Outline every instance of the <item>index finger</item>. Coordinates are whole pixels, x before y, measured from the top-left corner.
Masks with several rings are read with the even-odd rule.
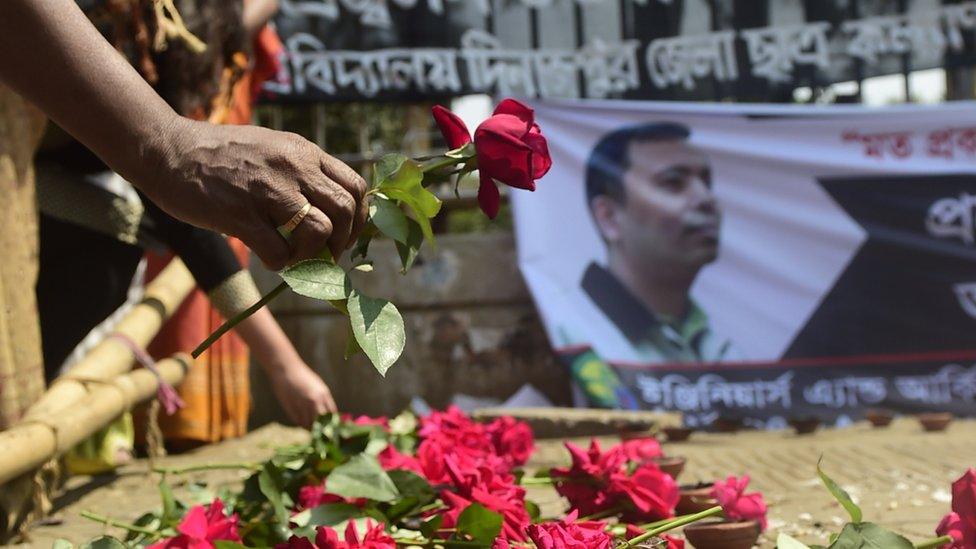
[[[322,151],[322,156],[320,162],[320,168],[323,173],[341,186],[359,203],[364,199],[368,188],[365,179],[348,165]]]

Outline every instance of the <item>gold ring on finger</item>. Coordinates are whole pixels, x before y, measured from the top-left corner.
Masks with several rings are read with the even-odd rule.
[[[305,218],[311,209],[311,205],[307,200],[302,208],[297,212],[284,224],[277,227],[276,229],[285,240],[289,240],[292,233]]]

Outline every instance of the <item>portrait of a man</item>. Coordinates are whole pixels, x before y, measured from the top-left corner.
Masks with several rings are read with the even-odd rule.
[[[581,277],[581,288],[603,318],[599,320],[619,335],[632,361],[645,364],[703,363],[734,359],[736,354],[731,341],[715,333],[705,312],[690,298],[690,289],[700,271],[719,257],[722,212],[712,188],[711,166],[707,155],[689,141],[690,130],[682,125],[665,122],[623,127],[604,136],[597,143],[587,160],[585,178],[586,202],[596,228],[606,247],[606,264],[590,263]],[[574,379],[593,405],[623,407],[634,398],[620,383],[617,373],[591,351],[573,360]]]

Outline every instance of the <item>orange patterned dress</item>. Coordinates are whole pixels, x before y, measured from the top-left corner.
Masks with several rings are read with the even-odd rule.
[[[186,406],[170,417],[160,413],[159,424],[166,441],[177,444],[192,443],[207,443],[241,436],[246,433],[251,403],[249,379],[249,350],[238,334],[231,330],[195,360],[186,378],[177,389]],[[248,64],[243,55],[236,56],[237,67],[225,69],[224,81],[233,83],[222,86],[222,92],[215,101],[209,118],[211,122],[226,124],[250,124],[257,85],[254,79],[271,74],[265,64],[276,59],[273,50],[281,48],[276,35],[266,29],[256,39],[255,52],[258,63],[254,70],[243,70]],[[207,295],[197,288],[185,301],[147,349],[157,361],[178,352],[190,352],[225,321],[212,306]],[[150,255],[147,276],[147,282],[164,268],[172,256],[162,257]],[[236,238],[227,239],[245,270],[249,261],[249,250]]]

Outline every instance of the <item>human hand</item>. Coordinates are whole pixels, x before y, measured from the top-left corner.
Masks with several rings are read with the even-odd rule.
[[[316,417],[327,412],[334,413],[338,411],[330,390],[326,383],[309,367],[303,362],[270,369],[269,374],[273,392],[288,417],[298,425],[307,428],[311,426]]]
[[[319,256],[326,246],[336,259],[354,243],[367,217],[366,183],[355,171],[298,135],[252,126],[219,126],[178,117],[155,141],[146,154],[149,160],[132,179],[153,201],[170,214],[192,224],[241,238],[270,269],[279,270],[292,263]],[[302,209],[307,201],[313,206],[286,241],[276,230]]]

